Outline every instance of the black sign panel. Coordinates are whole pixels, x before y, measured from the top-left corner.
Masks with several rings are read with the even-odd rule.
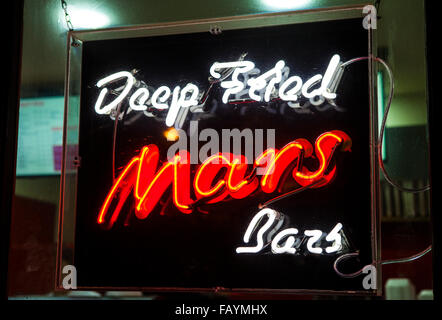
[[[359,256],[349,270],[354,271],[373,262],[372,219],[369,80],[367,63],[352,64],[338,77],[340,67],[332,68],[333,57],[342,63],[368,54],[368,36],[359,19],[355,19],[224,31],[220,34],[200,33],[86,42],[83,47],[79,153],[81,160],[78,175],[74,266],[78,269],[78,287],[126,287],[211,289],[215,287],[245,289],[363,290],[361,278],[347,279],[338,275],[332,267],[336,259],[347,253],[359,252]],[[242,176],[232,157],[227,165],[208,163],[201,154],[209,144],[238,157],[254,144],[253,159],[246,164]],[[241,150],[223,150],[226,130],[238,129],[242,134]],[[171,147],[178,141],[192,158],[188,168],[183,164],[184,152],[179,159],[167,157]],[[226,93],[235,83],[235,71],[248,66],[246,62],[253,62],[253,69],[238,74],[237,78],[243,85],[241,92]],[[255,79],[269,71],[264,87],[244,78]],[[335,89],[331,80],[327,83],[327,69],[339,84]],[[264,162],[266,166],[259,175],[256,169]],[[323,94],[308,98],[315,89]],[[262,136],[263,148],[255,146]],[[245,132],[252,133],[252,143],[247,138]],[[176,133],[186,133],[176,141]],[[329,85],[325,91],[321,89],[324,83]]]

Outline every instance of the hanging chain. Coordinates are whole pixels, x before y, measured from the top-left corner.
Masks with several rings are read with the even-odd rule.
[[[67,8],[67,4],[65,0],[61,0],[61,6],[64,12],[65,17],[65,21],[69,31],[73,31],[74,30],[73,25],[71,21],[71,18],[68,12]],[[75,47],[81,46],[80,45],[81,43],[74,37],[72,37],[72,40],[71,45]]]
[[[61,5],[64,12],[65,17],[65,21],[67,26],[69,30],[69,31],[73,31],[73,26],[71,20],[71,18],[68,12],[67,8],[67,4],[65,0],[61,0]]]

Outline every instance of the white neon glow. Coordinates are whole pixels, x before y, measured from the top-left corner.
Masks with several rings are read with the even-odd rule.
[[[330,92],[329,93],[328,89],[332,81],[333,77],[340,66],[340,56],[336,54],[332,58],[326,71],[322,80],[320,91],[320,96],[321,94],[324,98],[331,99],[336,99],[337,96],[336,93]]]
[[[298,95],[300,92],[302,88],[303,83],[302,79],[298,76],[293,76],[289,78],[280,86],[279,93],[280,98],[284,101],[297,101],[298,97]],[[288,90],[287,90],[291,84],[295,83],[296,81],[296,85],[292,88]]]
[[[260,72],[252,61],[216,62],[210,68],[210,73],[212,77],[219,80],[221,87],[225,89],[222,99],[223,103],[227,104],[232,95],[236,99],[247,99],[247,94],[250,99],[260,102],[262,100],[268,102],[273,98],[279,97],[282,101],[287,101],[289,106],[293,108],[299,107],[297,101],[301,95],[310,100],[311,104],[317,106],[323,104],[326,99],[333,100],[337,97],[335,91],[338,85],[342,71],[340,58],[337,54],[332,57],[324,75],[317,74],[305,82],[298,76],[289,76],[290,69],[283,60],[278,61],[273,68],[259,76]],[[148,100],[150,94],[147,88],[139,88],[130,96],[128,113],[132,110],[137,111],[143,111],[145,115],[153,118],[157,113],[147,112],[149,105],[159,110],[168,110],[165,122],[168,127],[176,125],[180,127],[186,119],[188,112],[202,112],[204,104],[199,104],[199,89],[195,84],[189,83],[182,90],[178,85],[172,90],[166,86],[162,86],[154,91],[150,100]],[[97,87],[102,88],[95,104],[95,111],[99,114],[110,114],[130,93],[136,81],[133,75],[125,70],[108,76],[97,82]],[[126,84],[115,90],[120,91],[117,97],[107,105],[102,106],[109,92],[106,85],[114,82],[124,80],[126,77]],[[240,75],[244,77],[243,81],[238,80]],[[253,74],[254,78],[249,77]],[[313,89],[314,85],[318,88]]]
[[[268,233],[266,239],[268,244],[269,243],[271,242],[273,237],[279,230],[283,224],[284,223],[284,219],[283,218],[279,218],[281,219],[277,220],[276,226],[273,227]]]
[[[311,2],[311,0],[261,0],[262,3],[267,6],[272,8],[289,9],[298,9],[307,7]]]
[[[328,89],[331,83],[336,72],[340,65],[340,56],[336,54],[333,56],[325,73],[324,76],[320,75],[316,75],[307,81],[302,88],[302,92],[303,96],[309,99],[316,97],[316,96],[321,97],[321,96],[328,99],[336,99],[337,96],[336,93],[330,92],[329,93]],[[309,89],[319,82],[322,80],[320,88],[312,90],[309,93]]]
[[[322,235],[322,231],[320,230],[307,230],[303,233],[307,236],[310,237],[310,238],[307,243],[307,248],[309,252],[316,254],[321,254],[323,251],[323,249],[318,247],[314,247],[314,244],[318,242]]]
[[[149,92],[148,89],[144,88],[139,88],[131,97],[129,101],[130,108],[137,111],[142,111],[147,109],[147,106],[143,104],[147,101],[147,100],[149,96]],[[136,102],[137,98],[138,100],[138,105]]]
[[[151,101],[153,107],[159,110],[164,110],[169,108],[168,104],[164,103],[168,100],[171,94],[171,91],[169,87],[165,86],[161,86],[153,93]],[[161,103],[157,102],[160,101]]]
[[[180,108],[179,101],[179,97],[180,87],[178,86],[174,88],[172,95],[172,101],[165,121],[166,125],[170,127],[174,125],[178,112]]]
[[[238,247],[236,250],[237,253],[256,253],[262,250],[264,245],[263,236],[265,232],[269,229],[274,222],[277,216],[277,212],[269,208],[265,208],[260,211],[254,216],[249,225],[244,235],[243,239],[244,243],[249,243],[251,235],[256,228],[259,223],[264,216],[267,216],[268,218],[267,222],[260,228],[257,234],[257,245],[254,247]]]
[[[93,8],[80,7],[69,4],[68,9],[72,24],[75,29],[93,29],[102,28],[110,25],[111,20],[101,9],[100,11],[92,9]],[[64,12],[60,9],[60,20],[63,21],[65,20]]]
[[[264,98],[265,101],[268,102],[270,101],[270,95],[274,88],[274,85],[282,81],[282,70],[285,65],[285,61],[281,60],[276,63],[275,67],[255,78],[249,79],[247,83],[250,86],[249,93],[250,98],[256,101],[261,101],[261,96],[257,95],[255,92],[260,90],[266,87]],[[274,77],[267,84],[267,79],[271,78],[272,76]]]
[[[326,250],[327,253],[331,253],[336,252],[340,250],[342,246],[342,238],[340,234],[341,229],[342,231],[343,225],[339,222],[333,229],[326,237],[326,241],[331,242],[333,242],[333,245],[331,247],[327,247]]]
[[[284,221],[284,216],[276,211],[269,208],[265,208],[260,211],[253,217],[244,234],[243,242],[247,244],[250,240],[253,233],[257,231],[256,238],[256,247],[239,247],[235,249],[238,254],[245,253],[258,253],[270,244],[272,254],[296,254],[297,250],[295,246],[296,240],[296,236],[299,231],[295,228],[289,228],[279,231]],[[324,249],[326,253],[332,253],[340,251],[342,247],[342,238],[340,232],[344,226],[339,222],[325,238],[327,242],[332,242],[332,245],[325,248],[320,247],[324,233],[320,230],[305,230],[304,235],[309,238],[306,244],[308,252],[315,254],[323,254]],[[268,220],[258,230],[258,227],[265,216]],[[267,242],[264,244],[264,234],[267,233]]]
[[[242,78],[243,87],[244,89],[234,95],[234,99],[248,99],[248,93],[249,89],[247,87],[247,83],[249,79],[260,74],[261,72],[261,70],[260,69],[255,67],[256,68],[254,68],[246,73],[243,73],[243,80]]]
[[[189,83],[181,90],[180,99],[180,104],[182,108],[187,108],[189,107],[198,105],[198,101],[197,99],[199,94],[199,90],[197,86],[191,83]],[[190,98],[186,99],[186,98],[189,93],[190,93]]]
[[[230,81],[222,81],[220,86],[226,89],[222,99],[223,103],[227,103],[230,95],[236,94],[242,91],[245,87],[244,83],[238,80],[238,76],[242,73],[246,73],[252,70],[255,66],[253,62],[247,61],[238,61],[234,62],[221,63],[217,62],[212,65],[210,69],[210,75],[216,79],[220,79],[222,75],[216,70],[235,68],[231,76],[232,80]]]
[[[309,99],[321,94],[321,88],[313,90],[309,92],[309,89],[322,80],[322,75],[319,74],[314,76],[313,77],[306,81],[302,88],[302,94],[304,97]]]
[[[108,114],[112,109],[116,108],[117,105],[122,102],[125,97],[127,96],[136,80],[131,73],[126,71],[122,71],[113,74],[98,81],[96,85],[99,88],[108,83],[114,81],[124,78],[127,78],[127,80],[124,88],[118,97],[107,105],[101,108],[101,106],[106,95],[108,91],[108,88],[103,88],[100,93],[95,105],[95,109],[96,113],[101,114]]]
[[[322,96],[316,96],[314,97],[309,100],[311,104],[315,106],[319,106],[325,102],[325,98]]]
[[[168,113],[166,119],[166,125],[170,127],[173,126],[177,118],[177,116],[181,108],[187,108],[198,105],[198,101],[197,99],[199,94],[199,90],[197,86],[193,84],[189,83],[180,91],[180,86],[175,87],[172,96],[172,102]],[[185,98],[190,94],[190,98]]]
[[[296,253],[296,248],[293,247],[293,246],[295,242],[295,237],[292,235],[297,235],[299,231],[295,228],[290,228],[282,231],[276,235],[271,244],[271,249],[273,253],[277,254],[281,254],[285,253],[294,254]],[[283,238],[287,237],[288,236],[289,236],[286,240],[283,246],[280,246],[279,244]]]

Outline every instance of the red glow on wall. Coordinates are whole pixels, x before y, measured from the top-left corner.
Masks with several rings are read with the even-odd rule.
[[[190,156],[188,152],[184,150],[179,151],[174,158],[166,162],[159,168],[159,151],[157,146],[153,144],[143,147],[138,156],[132,158],[117,178],[105,199],[98,216],[97,222],[110,228],[116,221],[128,197],[132,194],[135,202],[135,214],[138,219],[146,219],[157,205],[163,195],[172,187],[172,196],[175,207],[184,214],[190,214],[199,204],[213,204],[230,198],[235,199],[242,199],[248,197],[259,188],[263,192],[269,194],[280,192],[278,188],[288,177],[287,170],[293,166],[292,175],[297,184],[303,187],[319,188],[328,184],[336,174],[336,165],[331,165],[331,159],[337,150],[343,152],[350,151],[352,142],[349,136],[341,131],[332,131],[322,134],[316,141],[313,156],[313,147],[310,142],[304,139],[298,139],[288,144],[280,150],[268,149],[258,156],[252,166],[247,165],[247,159],[242,155],[235,155],[228,153],[219,153],[208,158],[197,168],[193,178],[193,196],[191,192],[191,173]],[[318,164],[318,168],[312,171],[304,165],[304,160],[309,158],[315,159]],[[258,168],[264,171],[261,178],[256,174]]]

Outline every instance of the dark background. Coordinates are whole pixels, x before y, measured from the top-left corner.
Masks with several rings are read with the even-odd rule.
[[[360,19],[229,31],[216,36],[206,33],[121,40],[85,42],[83,54],[79,152],[82,162],[78,175],[75,257],[79,286],[168,287],[211,288],[215,287],[236,288],[308,289],[329,290],[363,290],[361,279],[342,279],[333,271],[333,263],[339,255],[278,255],[268,254],[236,255],[235,248],[243,245],[242,238],[251,219],[258,211],[258,204],[273,198],[268,195],[259,194],[243,200],[233,200],[203,207],[209,214],[195,213],[184,215],[170,205],[164,209],[165,215],[160,215],[161,204],[144,220],[131,219],[129,226],[124,227],[122,222],[133,206],[130,200],[112,230],[102,230],[96,222],[98,212],[112,184],[112,138],[114,123],[108,116],[95,114],[94,106],[99,90],[95,85],[99,79],[118,71],[138,69],[137,79],[141,79],[154,88],[164,85],[172,87],[192,82],[202,90],[206,88],[209,69],[214,61],[235,61],[242,52],[248,52],[247,60],[252,60],[262,73],[273,67],[282,58],[290,68],[290,75],[299,75],[305,81],[315,74],[323,74],[333,54],[340,54],[342,61],[367,55],[368,49],[367,31],[362,28]],[[300,233],[308,229],[318,229],[328,233],[340,221],[344,226],[343,230],[350,243],[350,251],[360,250],[360,259],[353,267],[352,272],[371,262],[371,223],[368,76],[367,62],[362,62],[349,66],[339,87],[337,103],[345,112],[336,111],[333,107],[323,112],[311,107],[309,113],[301,114],[272,102],[265,108],[260,108],[260,104],[223,105],[221,101],[222,91],[216,87],[209,98],[210,116],[199,119],[199,130],[212,127],[218,131],[224,128],[275,128],[277,149],[298,138],[305,138],[313,144],[319,135],[330,130],[343,130],[353,139],[352,153],[338,153],[335,159],[337,163],[337,176],[331,184],[323,188],[309,190],[269,206],[283,213],[290,219],[287,227],[299,228]],[[118,124],[116,167],[123,167],[145,145],[153,143],[159,146],[164,161],[169,144],[162,134],[167,128],[163,121],[145,117],[132,117],[135,112]]]

